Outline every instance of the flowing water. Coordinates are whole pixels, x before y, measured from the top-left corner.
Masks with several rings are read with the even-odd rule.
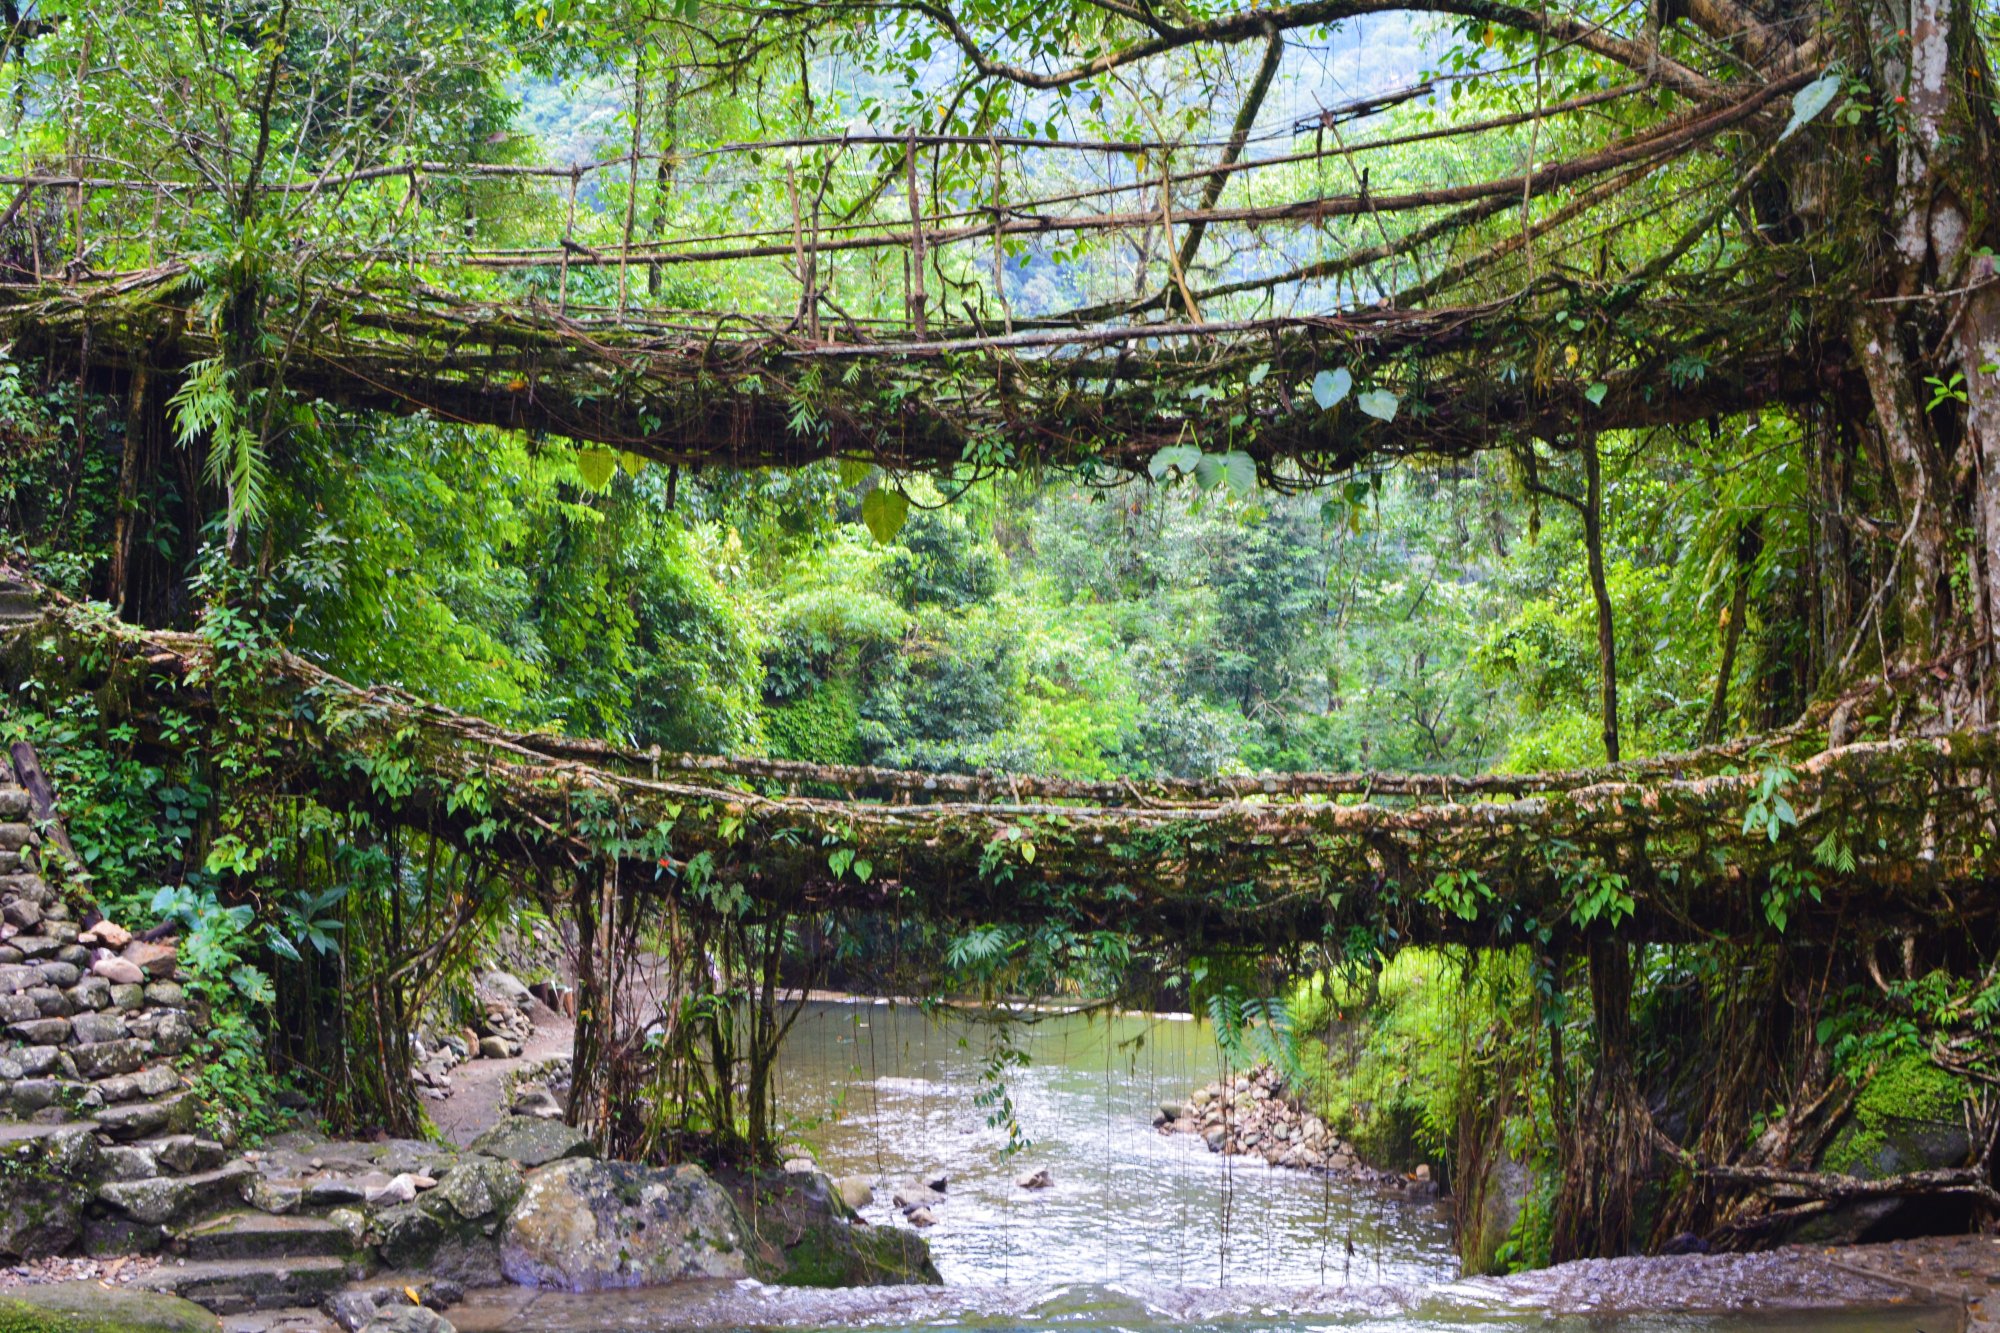
[[[1180,1286],[1428,1285],[1448,1281],[1457,1274],[1448,1214],[1438,1205],[1345,1186],[1332,1178],[1211,1153],[1196,1135],[1159,1135],[1149,1124],[1163,1101],[1180,1101],[1221,1072],[1219,1050],[1207,1023],[1164,1016],[1054,1017],[1008,1024],[1008,1037],[1027,1062],[986,1078],[999,1028],[963,1015],[932,1016],[906,1004],[814,1004],[799,1018],[781,1057],[777,1098],[831,1176],[861,1175],[874,1182],[878,1201],[863,1211],[874,1223],[898,1223],[893,1192],[943,1175],[948,1189],[925,1236],[948,1285],[1142,1282]],[[1009,1153],[1009,1134],[976,1099],[1005,1095],[1026,1145]],[[1024,1190],[1016,1181],[1044,1169],[1053,1181],[1048,1189]]]
[[[927,1235],[945,1287],[812,1291],[739,1283],[691,1283],[654,1291],[589,1295],[486,1293],[452,1314],[467,1333],[656,1333],[687,1329],[902,1330],[952,1327],[1012,1333],[1489,1333],[1944,1333],[1956,1328],[1956,1313],[1885,1303],[1886,1290],[1784,1254],[1573,1268],[1562,1278],[1460,1281],[1446,1207],[1437,1202],[1211,1153],[1195,1135],[1159,1135],[1150,1123],[1162,1102],[1181,1100],[1222,1071],[1215,1039],[1204,1023],[1169,1016],[1049,1017],[1009,1025],[1009,1040],[1026,1062],[994,1065],[996,1027],[971,1015],[876,1002],[814,1003],[803,1013],[781,1053],[776,1098],[792,1138],[812,1146],[829,1175],[867,1178],[878,1198],[864,1211],[873,1224],[905,1226],[893,1193],[942,1176],[947,1187]],[[1040,1170],[1052,1179],[1048,1189],[1023,1189],[1018,1181]],[[1019,1144],[996,1110],[1009,1105]],[[1812,1310],[1759,1310],[1767,1305],[1816,1305]]]

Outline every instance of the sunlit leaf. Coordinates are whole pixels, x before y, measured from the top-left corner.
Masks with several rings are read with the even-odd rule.
[[[579,475],[584,484],[593,490],[602,490],[608,485],[617,467],[617,456],[609,449],[592,448],[577,451],[576,464]]]
[[[1348,369],[1342,367],[1331,371],[1321,370],[1315,376],[1311,386],[1314,398],[1321,409],[1330,409],[1346,398],[1352,387],[1352,375]]]
[[[1793,98],[1791,118],[1780,136],[1780,141],[1787,139],[1822,113],[1838,94],[1842,85],[1842,76],[1836,71],[1830,71],[1799,91]]]
[[[1231,491],[1238,496],[1247,496],[1255,491],[1257,484],[1256,464],[1249,454],[1239,450],[1233,450],[1219,456],[1223,477]]]
[[[898,490],[885,486],[877,486],[863,498],[861,506],[862,520],[877,542],[886,543],[894,539],[906,522],[909,509],[909,498]]]
[[[1393,421],[1399,409],[1400,401],[1396,394],[1385,389],[1376,388],[1366,391],[1357,397],[1357,404],[1361,411],[1370,416],[1385,422]]]

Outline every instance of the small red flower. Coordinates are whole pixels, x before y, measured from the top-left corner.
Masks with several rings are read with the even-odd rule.
[[[1906,100],[1904,96],[1899,95],[1894,98],[1894,102],[1899,105],[1905,104]]]

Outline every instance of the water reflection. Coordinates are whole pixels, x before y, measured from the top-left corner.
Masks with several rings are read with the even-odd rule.
[[[976,1102],[992,1047],[994,1028],[959,1014],[929,1015],[909,1005],[831,1003],[810,1005],[787,1039],[778,1067],[778,1103],[831,1175],[859,1175],[874,1183],[878,1200],[864,1212],[879,1225],[906,1225],[890,1199],[898,1188],[944,1175],[949,1185],[927,1236],[946,1282],[957,1285],[1142,1282],[1178,1286],[1421,1286],[1450,1280],[1457,1270],[1447,1215],[1436,1205],[1352,1189],[1334,1179],[1211,1154],[1195,1136],[1156,1134],[1149,1123],[1162,1101],[1179,1099],[1220,1072],[1218,1048],[1206,1023],[1155,1016],[1057,1017],[1013,1026],[1013,1040],[1029,1063],[1004,1071],[1004,1089],[1029,1147],[1008,1156],[1008,1137]],[[1041,1168],[1054,1180],[1047,1190],[1022,1190],[1016,1181]]]

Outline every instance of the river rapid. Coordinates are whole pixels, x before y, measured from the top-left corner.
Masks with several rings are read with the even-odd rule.
[[[1891,1292],[1777,1255],[1680,1262],[1494,1281],[1460,1281],[1446,1203],[1209,1152],[1197,1136],[1156,1133],[1153,1115],[1223,1072],[1213,1032],[1185,1015],[1035,1016],[1008,1024],[1009,1043],[1026,1061],[995,1066],[997,1026],[977,1015],[880,1002],[813,1002],[801,1015],[780,1056],[775,1097],[792,1141],[811,1145],[828,1175],[868,1179],[877,1197],[863,1212],[874,1225],[906,1226],[893,1194],[942,1176],[946,1192],[926,1233],[945,1287],[814,1291],[725,1282],[595,1295],[494,1293],[455,1314],[462,1328],[544,1333],[655,1333],[683,1329],[897,1329],[959,1327],[1025,1333],[1283,1333],[1325,1327],[1365,1333],[1438,1333],[1509,1326],[1586,1333],[1948,1333],[1958,1316],[1889,1300]],[[1023,1189],[1020,1180],[1045,1170],[1049,1188]]]

